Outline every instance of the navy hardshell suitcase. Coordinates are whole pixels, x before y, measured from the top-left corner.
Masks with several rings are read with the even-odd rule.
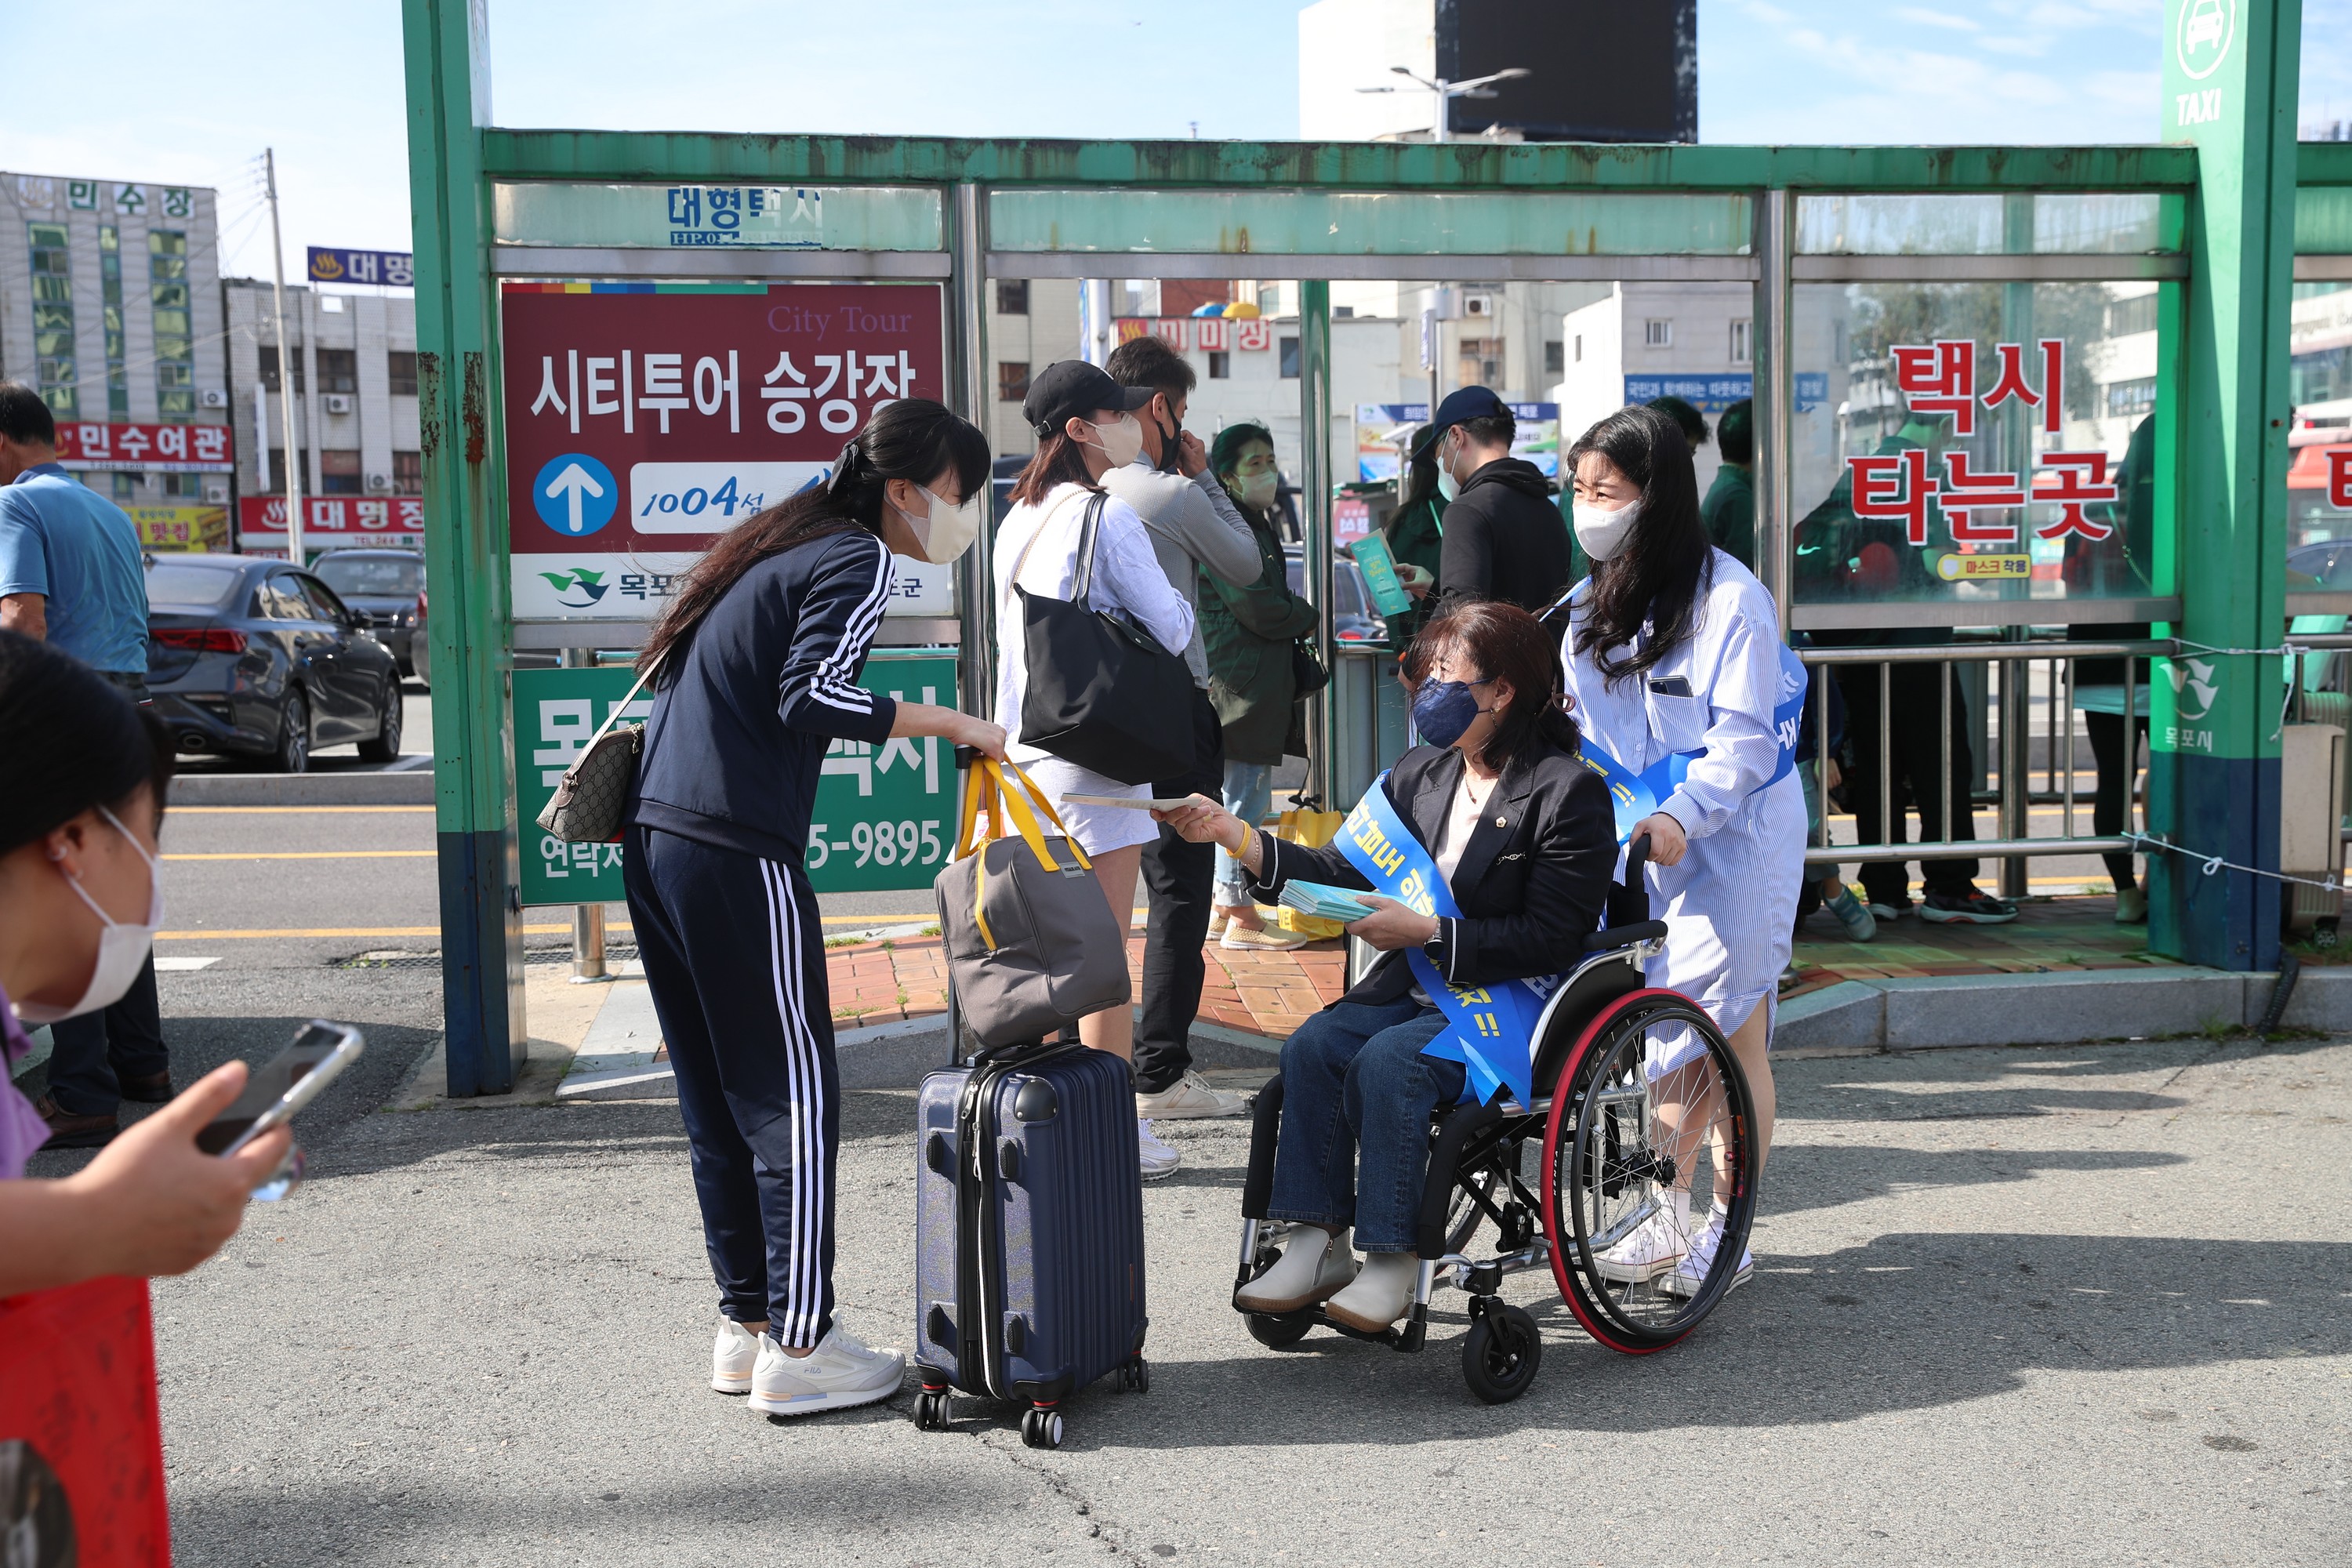
[[[913,1414],[919,1427],[944,1426],[951,1390],[1027,1404],[1022,1436],[1031,1447],[1057,1447],[1062,1436],[1061,1400],[1114,1371],[1122,1388],[1148,1387],[1143,1234],[1137,1123],[1128,1065],[1117,1058],[1066,1040],[982,1050],[969,1066],[929,1074],[919,1096],[917,1367],[922,1384]]]

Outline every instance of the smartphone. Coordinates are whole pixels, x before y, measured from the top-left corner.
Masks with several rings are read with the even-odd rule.
[[[290,1118],[309,1103],[362,1053],[364,1039],[359,1028],[347,1025],[314,1019],[300,1029],[291,1043],[268,1063],[252,1071],[239,1097],[197,1134],[196,1145],[212,1154],[231,1154]]]

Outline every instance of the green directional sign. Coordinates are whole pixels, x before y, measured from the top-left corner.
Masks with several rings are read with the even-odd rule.
[[[877,744],[835,740],[824,759],[806,863],[812,883],[819,892],[927,889],[952,848],[959,802],[951,748],[936,737],[894,739]],[[513,673],[518,806],[523,826],[521,901],[528,906],[618,901],[624,898],[619,844],[568,844],[538,828],[535,819],[553,794],[562,773],[628,693],[635,676],[627,668],[519,669]],[[870,657],[861,684],[892,698],[951,705],[957,701],[957,656],[948,651],[877,649]],[[642,721],[651,714],[652,698],[642,691],[623,713],[621,722]]]

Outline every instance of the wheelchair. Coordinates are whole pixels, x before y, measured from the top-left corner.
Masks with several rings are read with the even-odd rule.
[[[1688,1336],[1731,1289],[1753,1224],[1758,1156],[1748,1085],[1725,1037],[1703,1009],[1681,994],[1643,985],[1643,963],[1663,948],[1665,924],[1649,919],[1642,876],[1646,837],[1629,851],[1626,886],[1612,889],[1610,926],[1587,938],[1585,956],[1550,996],[1535,1027],[1531,1104],[1508,1100],[1442,1108],[1432,1118],[1426,1180],[1415,1233],[1420,1268],[1407,1316],[1375,1334],[1330,1319],[1318,1304],[1276,1315],[1241,1308],[1237,1293],[1278,1258],[1280,1226],[1267,1218],[1283,1096],[1279,1074],[1258,1092],[1244,1199],[1234,1305],[1259,1342],[1278,1350],[1295,1344],[1318,1326],[1418,1353],[1426,1342],[1430,1300],[1440,1285],[1460,1288],[1470,1297],[1462,1369],[1469,1390],[1489,1405],[1513,1401],[1533,1384],[1543,1348],[1535,1318],[1498,1296],[1505,1275],[1546,1266],[1579,1324],[1596,1342],[1626,1354],[1653,1354]],[[1687,1215],[1722,1214],[1723,1232],[1705,1275],[1695,1281],[1667,1264],[1608,1256],[1656,1215],[1682,1216],[1678,1194],[1688,1194]],[[1496,1250],[1476,1256],[1471,1243],[1491,1224]],[[1707,1221],[1692,1217],[1682,1236],[1686,1245]]]

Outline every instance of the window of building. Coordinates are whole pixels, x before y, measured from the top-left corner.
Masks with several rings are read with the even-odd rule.
[[[35,313],[36,378],[43,397],[55,414],[70,417],[79,415],[74,319],[67,229],[62,224],[27,224]]]
[[[195,412],[193,354],[194,342],[188,275],[187,237],[184,231],[154,229],[148,233],[150,261],[150,300],[152,315],[159,416],[169,421],[193,417]]]
[[[1564,374],[1566,366],[1565,344],[1560,340],[1546,341],[1544,352],[1546,374],[1555,375]]]
[[[138,477],[129,473],[117,472],[107,476],[111,481],[110,487],[113,500],[119,504],[132,503],[136,498]],[[86,476],[86,479],[94,479],[96,476]]]
[[[1030,385],[1031,376],[1029,362],[999,361],[997,366],[997,395],[999,402],[1017,404],[1025,400]]]
[[[1582,363],[1584,356],[1584,339],[1582,334],[1576,334],[1573,339],[1573,360],[1577,363]]]
[[[271,394],[281,393],[280,375],[278,347],[273,343],[261,345],[258,350],[258,376],[265,389]],[[301,396],[306,391],[305,372],[299,348],[292,353],[295,394]]]
[[[1729,361],[1735,364],[1752,363],[1752,320],[1735,320],[1729,323]]]
[[[389,351],[387,354],[388,390],[392,395],[416,395],[418,392],[417,374],[417,356],[415,351]]]
[[[129,408],[123,302],[119,226],[104,224],[98,228],[100,269],[102,325],[110,419],[129,420]]]
[[[1026,315],[1030,313],[1029,293],[1030,285],[1027,279],[999,279],[995,285],[998,313],[1003,315]]]
[[[2147,412],[2154,405],[2157,384],[2156,377],[2147,377],[2108,384],[2105,387],[2107,416],[2111,417],[2136,417]]]
[[[320,348],[316,354],[316,367],[320,376],[321,392],[332,394],[355,394],[357,390],[356,350]]]
[[[2113,300],[2106,305],[2106,334],[2112,337],[2155,331],[2158,326],[2157,310],[2159,296],[2154,291],[2146,294]]]
[[[1465,337],[1459,342],[1458,385],[1494,386],[1502,382],[1503,342],[1499,339]]]
[[[1286,336],[1278,339],[1278,374],[1281,378],[1295,379],[1300,375],[1300,339],[1296,336]]]
[[[1220,380],[1230,378],[1230,353],[1226,351],[1208,351],[1208,378]]]
[[[355,449],[321,449],[319,454],[321,495],[357,495],[362,493],[363,483],[361,464],[361,453]]]
[[[421,452],[395,450],[393,454],[393,488],[395,494],[406,496],[422,495]]]
[[[1644,321],[1644,346],[1654,348],[1670,347],[1673,340],[1671,319],[1649,319]]]
[[[190,500],[201,498],[204,476],[197,474],[184,474],[172,473],[159,476],[163,493],[169,498]]]

